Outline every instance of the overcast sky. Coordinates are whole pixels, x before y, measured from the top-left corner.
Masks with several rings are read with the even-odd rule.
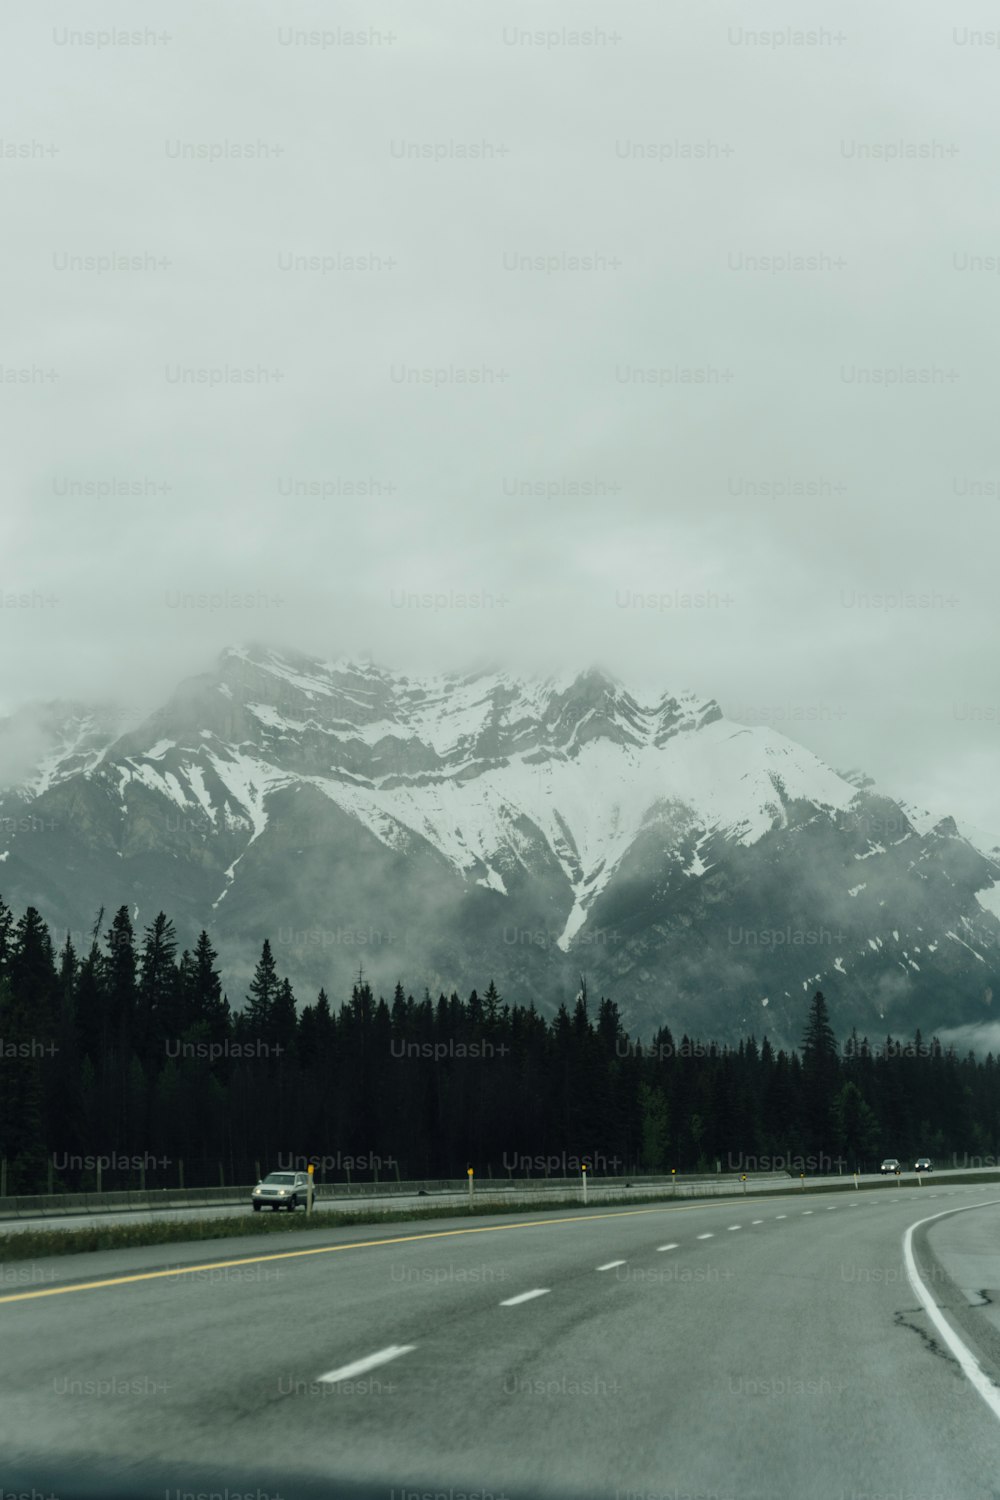
[[[993,4],[713,4],[710,0],[344,3],[35,4],[8,13],[0,111],[5,325],[0,361],[6,496],[0,528],[0,713],[36,698],[96,697],[151,703],[230,643],[256,639],[332,656],[369,653],[389,667],[451,669],[485,656],[520,669],[603,664],[648,695],[684,687],[718,699],[729,716],[785,729],[839,768],[861,766],[892,792],[999,832],[997,608],[1000,52]]]

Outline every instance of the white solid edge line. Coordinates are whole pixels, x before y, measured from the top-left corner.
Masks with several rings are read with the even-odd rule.
[[[413,1350],[417,1346],[390,1346],[382,1350],[317,1377],[321,1383],[335,1383],[353,1378],[363,1374]]]
[[[500,1306],[513,1306],[541,1296],[549,1293],[550,1289],[536,1289],[513,1296],[514,1297],[501,1301]]]
[[[955,1357],[965,1375],[996,1417],[1000,1420],[1000,1390],[983,1370],[969,1348],[954,1331],[928,1293],[919,1274],[912,1248],[912,1237],[915,1229],[938,1218],[969,1211],[986,1206],[995,1206],[1000,1200],[992,1200],[958,1209],[941,1211],[917,1221],[906,1230],[902,1241],[904,1260],[908,1278],[913,1289],[942,1338]]]
[[[598,1271],[606,1271],[627,1263],[625,1260],[617,1260],[603,1264],[595,1269]]]

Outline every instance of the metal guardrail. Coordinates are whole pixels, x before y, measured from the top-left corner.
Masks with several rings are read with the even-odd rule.
[[[237,1187],[176,1188],[0,1197],[0,1221],[24,1218],[60,1218],[105,1212],[170,1210],[248,1205],[253,1184]],[[319,1184],[316,1190],[316,1205],[333,1206],[352,1200],[451,1196],[468,1197],[468,1179],[426,1179],[407,1181]],[[677,1196],[731,1190],[742,1181],[740,1174],[716,1174],[701,1176],[637,1176],[629,1178],[588,1175],[588,1193],[660,1191],[671,1185]],[[506,1196],[537,1196],[581,1191],[581,1179],[579,1175],[568,1178],[480,1179],[473,1186],[476,1199],[500,1201]],[[789,1181],[787,1172],[747,1175],[747,1185]]]
[[[116,1212],[228,1208],[250,1204],[251,1185],[240,1187],[210,1187],[8,1196],[0,1198],[0,1224],[29,1219],[65,1220],[77,1216]],[[611,1177],[588,1174],[587,1193],[594,1201],[614,1195],[661,1196],[682,1198],[736,1196],[743,1190],[774,1190],[788,1187],[847,1189],[854,1187],[854,1174],[804,1178],[782,1171],[767,1173],[725,1173],[698,1175]],[[319,1184],[315,1203],[324,1210],[348,1209],[356,1203],[453,1199],[458,1209],[469,1200],[468,1182],[466,1178]],[[545,1202],[555,1197],[582,1196],[581,1176],[568,1178],[476,1179],[474,1186],[474,1200],[487,1206],[516,1198]],[[936,1171],[929,1182],[1000,1181],[1000,1169],[992,1167]],[[862,1187],[913,1185],[921,1179],[913,1174],[883,1179],[866,1174]]]
[[[23,1217],[64,1217],[70,1215],[129,1210],[171,1209],[204,1206],[225,1206],[249,1200],[250,1189],[224,1188],[198,1189],[126,1190],[86,1193],[71,1193],[47,1195],[19,1195],[0,1198],[0,1220]]]

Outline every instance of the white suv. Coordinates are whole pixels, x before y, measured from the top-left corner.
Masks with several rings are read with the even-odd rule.
[[[302,1172],[287,1172],[277,1171],[269,1174],[254,1187],[251,1198],[253,1210],[258,1211],[267,1203],[275,1210],[284,1208],[292,1212],[299,1206],[307,1207],[310,1181],[309,1174]]]

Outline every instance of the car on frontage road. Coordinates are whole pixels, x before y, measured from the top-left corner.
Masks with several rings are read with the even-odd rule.
[[[901,1171],[901,1166],[899,1160],[894,1158],[887,1158],[882,1161],[880,1168],[880,1172],[884,1175],[892,1173],[892,1174],[899,1175]]]
[[[930,1159],[926,1157],[920,1157],[915,1161],[914,1170],[918,1172],[930,1172],[932,1169],[932,1164]]]

